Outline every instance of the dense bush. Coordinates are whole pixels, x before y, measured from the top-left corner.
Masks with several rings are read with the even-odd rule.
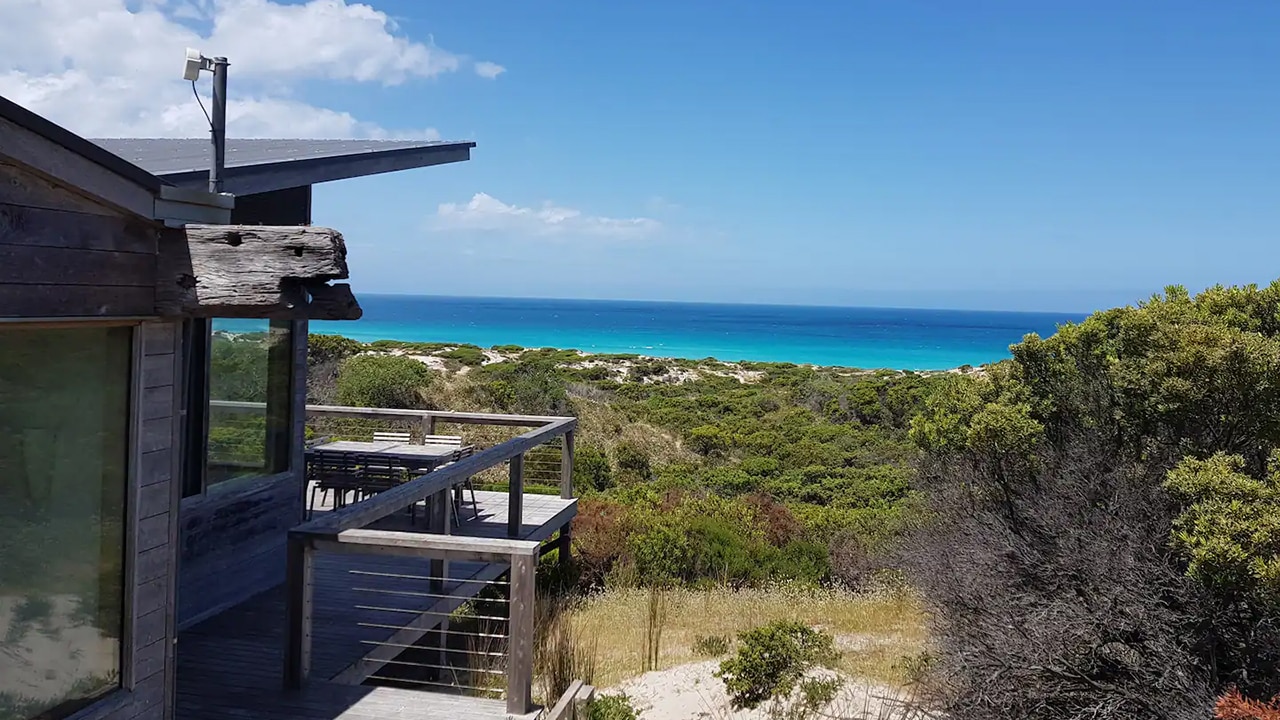
[[[1280,690],[1280,630],[1275,622],[1274,582],[1280,510],[1266,458],[1280,443],[1280,294],[1279,282],[1267,288],[1213,288],[1193,298],[1179,287],[1136,307],[1102,311],[1045,339],[1033,335],[1013,348],[1013,359],[989,370],[984,379],[955,379],[927,399],[927,411],[913,422],[912,435],[928,455],[920,477],[936,522],[919,536],[911,557],[915,578],[936,608],[942,707],[965,718],[1203,718],[1214,695],[1235,684],[1249,697],[1269,698]]]
[[[1184,509],[1174,522],[1174,543],[1189,560],[1188,573],[1221,596],[1252,599],[1259,608],[1267,612],[1280,608],[1280,454],[1273,455],[1270,471],[1261,479],[1255,479],[1244,473],[1246,463],[1241,456],[1217,454],[1205,460],[1187,458],[1169,473],[1165,486]]]
[[[664,586],[712,581],[740,585],[780,579],[816,584],[830,576],[826,545],[801,538],[799,526],[783,507],[760,498],[738,499],[675,492],[661,495],[635,493],[626,499],[583,499],[578,517],[574,522],[575,551],[581,564],[583,583],[600,584],[616,570],[626,569],[622,576],[640,584]]]
[[[465,345],[437,353],[438,357],[455,360],[466,366],[477,367],[482,365],[487,358],[484,352],[479,347],[473,346]]]
[[[360,342],[340,335],[322,334],[309,334],[308,339],[308,348],[309,360],[314,363],[321,363],[333,361],[340,361],[357,354],[364,348]]]
[[[635,443],[624,441],[614,446],[614,461],[618,468],[620,479],[625,482],[646,482],[652,479],[653,472],[648,453]]]
[[[311,334],[308,339],[307,387],[308,403],[333,404],[336,400],[336,384],[342,362],[348,358],[360,353],[364,346],[359,342],[339,335]]]
[[[596,585],[610,580],[662,584],[720,581],[742,584],[784,579],[815,584],[831,576],[827,546],[854,538],[871,553],[900,530],[904,508],[911,503],[910,468],[916,453],[907,436],[907,417],[919,407],[935,379],[900,373],[864,373],[763,362],[731,366],[712,361],[682,361],[599,355],[584,369],[582,356],[573,350],[494,348],[516,358],[481,366],[484,351],[470,345],[384,341],[365,345],[331,335],[313,342],[312,368],[337,376],[340,361],[344,378],[321,380],[310,396],[328,402],[415,407],[422,404],[415,387],[430,381],[391,379],[375,398],[367,364],[381,371],[384,360],[421,370],[383,353],[404,352],[431,354],[474,366],[464,374],[444,373],[430,389],[430,398],[469,409],[544,415],[582,413],[573,481],[580,492],[604,495],[599,503],[582,502],[574,540],[583,584]],[[618,382],[622,367],[630,370],[626,382]],[[728,372],[756,373],[740,380]]]
[[[432,373],[424,364],[411,358],[400,356],[366,354],[351,357],[342,362],[336,388],[337,401],[340,405],[385,408],[423,408],[423,390],[432,382]]]
[[[573,476],[575,488],[580,492],[586,490],[604,491],[613,486],[613,473],[607,455],[598,448],[592,445],[580,445],[575,450],[573,468]]]
[[[794,621],[778,621],[746,632],[739,636],[738,650],[734,656],[720,663],[717,675],[724,683],[734,709],[753,709],[769,699],[788,696],[808,670],[817,665],[831,665],[837,658],[832,636]]]
[[[499,411],[521,414],[544,415],[566,415],[570,410],[564,376],[559,373],[554,362],[538,356],[536,351],[528,351],[516,360],[489,364],[474,370],[474,378],[484,393],[489,404]]]

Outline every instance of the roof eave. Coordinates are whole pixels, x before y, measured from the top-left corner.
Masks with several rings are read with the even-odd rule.
[[[333,181],[465,161],[470,160],[470,151],[476,144],[472,142],[465,142],[373,152],[336,157],[320,157],[226,168],[224,172],[224,191],[238,195],[254,194]],[[194,187],[208,182],[208,174],[206,169],[159,175],[164,181],[180,187]]]
[[[0,95],[0,116],[23,128],[65,148],[152,192],[157,192],[163,184],[160,178],[106,150],[82,137]]]

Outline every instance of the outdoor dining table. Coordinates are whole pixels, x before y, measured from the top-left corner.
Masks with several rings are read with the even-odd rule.
[[[438,444],[423,445],[393,441],[344,441],[327,442],[308,449],[308,453],[356,453],[384,457],[412,471],[420,471],[425,472],[456,459],[461,451],[469,450],[472,446],[462,446]]]

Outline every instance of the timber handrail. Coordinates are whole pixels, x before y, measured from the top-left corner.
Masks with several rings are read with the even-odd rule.
[[[588,717],[587,707],[594,698],[595,688],[579,680],[574,680],[552,708],[544,714],[540,720],[576,720]]]
[[[548,416],[431,410],[322,405],[306,405],[307,414],[369,419],[415,418],[461,424],[525,427],[540,426],[564,418],[560,416]],[[210,407],[229,411],[254,412],[266,410],[266,402],[218,400],[210,400]]]

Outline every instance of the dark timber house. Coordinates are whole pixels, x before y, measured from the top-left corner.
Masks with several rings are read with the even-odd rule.
[[[360,308],[347,285],[346,249],[339,231],[310,226],[312,184],[468,160],[473,143],[273,140],[228,141],[224,194],[206,192],[208,144],[203,140],[86,140],[0,97],[0,719],[127,718],[498,718],[531,714],[534,570],[545,551],[568,552],[569,522],[577,512],[572,485],[574,419],[307,405],[307,321],[359,318]],[[323,427],[396,429],[421,441],[445,426],[509,431],[505,437],[344,506],[306,511],[312,479],[305,436]],[[241,358],[262,381],[248,400],[228,390],[209,359],[214,342],[254,335],[263,340]],[[474,634],[495,640],[481,651],[451,642],[450,612],[487,589],[503,630]],[[475,493],[462,511],[456,498],[463,480],[501,470],[509,490]],[[526,472],[548,467],[560,496],[523,494]],[[549,714],[559,718],[591,689],[573,687]],[[226,427],[250,428],[251,442],[226,448]],[[484,668],[457,666],[469,654],[493,659]]]

